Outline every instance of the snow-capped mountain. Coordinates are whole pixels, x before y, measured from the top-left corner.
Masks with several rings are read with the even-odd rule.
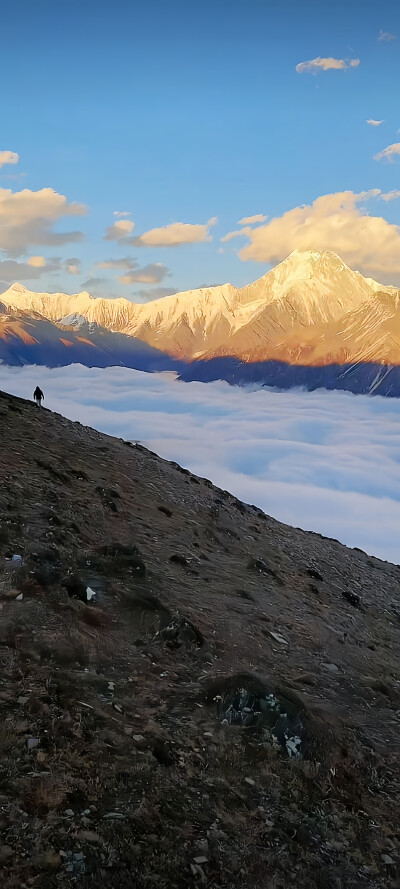
[[[114,365],[120,365],[146,371],[163,371],[180,370],[179,363],[166,354],[153,348],[146,343],[134,337],[109,331],[96,324],[74,316],[63,319],[63,324],[58,325],[41,317],[34,313],[29,314],[9,307],[0,302],[0,362],[12,366],[21,366],[27,364],[45,365],[49,367],[57,367],[75,363],[80,363],[90,367],[106,367]]]
[[[189,361],[231,355],[247,362],[277,360],[303,364],[368,360],[391,361],[400,356],[397,334],[398,291],[352,271],[334,252],[294,251],[289,257],[254,283],[239,289],[230,284],[188,291],[144,304],[135,304],[125,299],[94,299],[87,291],[69,296],[62,293],[33,293],[18,283],[1,295],[2,301],[12,309],[39,316],[60,326],[70,325],[77,329],[84,322],[94,323],[104,328],[138,338],[171,356]]]

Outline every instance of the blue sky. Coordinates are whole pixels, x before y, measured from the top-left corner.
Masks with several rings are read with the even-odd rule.
[[[0,203],[0,280],[5,284],[18,278],[33,289],[90,290],[93,294],[144,299],[168,292],[228,281],[240,285],[255,279],[295,247],[338,250],[355,268],[400,284],[400,195],[399,111],[400,7],[396,0],[332,2],[312,0],[227,0],[190,4],[181,0],[107,3],[102,0],[15,2],[2,10],[2,89],[0,151],[7,157],[0,169],[0,189],[35,192],[48,188],[88,209],[68,214],[45,195],[4,200],[3,216]],[[175,222],[199,227],[185,231],[185,244],[163,247],[158,234],[149,236],[150,247],[132,240]],[[261,213],[268,219],[243,226],[247,233],[221,242],[221,238],[239,229],[238,220]],[[56,244],[48,232],[82,232],[78,239]],[[310,219],[298,215],[282,216],[309,204]],[[317,209],[311,205],[323,195],[339,196]],[[96,263],[124,259],[122,267],[99,268]],[[135,225],[112,229],[111,240],[105,240],[105,231],[123,220]],[[322,62],[302,72],[295,67],[320,58]],[[173,229],[164,236],[179,241],[180,231]],[[114,211],[130,213],[124,217],[113,216]],[[269,229],[272,218],[280,222]]]

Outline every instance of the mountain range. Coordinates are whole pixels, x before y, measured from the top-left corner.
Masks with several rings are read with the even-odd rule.
[[[334,252],[294,251],[290,256],[254,283],[239,289],[230,284],[188,291],[144,304],[137,304],[125,299],[94,298],[87,292],[70,295],[62,293],[34,293],[20,284],[14,284],[1,296],[0,317],[0,359],[9,364],[36,363],[63,365],[79,361],[90,366],[124,365],[147,370],[174,369],[185,379],[227,379],[231,382],[258,382],[283,386],[302,385],[309,387],[348,388],[354,391],[379,391],[383,394],[400,394],[400,292],[396,287],[384,285],[353,270]]]

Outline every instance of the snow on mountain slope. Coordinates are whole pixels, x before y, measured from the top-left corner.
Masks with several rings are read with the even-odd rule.
[[[169,297],[138,305],[124,299],[95,299],[85,292],[69,296],[62,294],[36,294],[19,285],[14,285],[2,295],[3,303],[26,312],[33,312],[62,326],[72,317],[81,318],[105,328],[139,338],[154,347],[176,357],[190,359],[232,355],[247,361],[271,359],[292,360],[305,351],[312,354],[324,325],[333,325],[365,306],[373,306],[380,293],[394,297],[396,288],[386,287],[353,271],[334,252],[294,251],[288,258],[251,285],[238,289],[229,284],[179,293]]]
[[[109,331],[92,322],[80,321],[76,326],[72,324],[60,326],[43,318],[37,313],[29,313],[9,307],[0,302],[0,362],[12,366],[22,366],[26,364],[33,364],[57,367],[75,363],[79,363],[89,367],[106,367],[114,365],[120,365],[146,371],[179,370],[179,362],[137,338]]]

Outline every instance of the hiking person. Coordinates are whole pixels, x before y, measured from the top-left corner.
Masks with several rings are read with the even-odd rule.
[[[39,386],[36,386],[36,388],[33,394],[33,397],[36,403],[40,408],[41,404],[41,403],[44,398],[44,395],[42,391]]]

